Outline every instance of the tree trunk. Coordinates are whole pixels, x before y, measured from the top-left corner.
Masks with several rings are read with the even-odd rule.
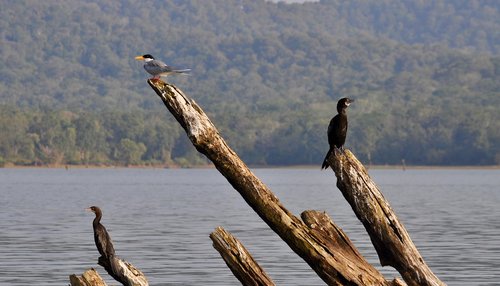
[[[408,285],[413,286],[436,286],[445,284],[436,277],[424,261],[403,225],[399,221],[396,215],[376,185],[371,179],[363,166],[347,148],[344,152],[335,152],[328,158],[328,162],[337,177],[337,186],[351,206],[356,215],[365,227],[378,254],[382,266],[390,265],[397,270]]]
[[[166,106],[186,132],[189,138],[197,150],[208,157],[219,171],[255,211],[299,256],[303,258],[318,275],[329,285],[392,285],[392,283],[385,280],[381,274],[373,268],[366,269],[365,265],[350,264],[350,260],[337,249],[329,249],[327,242],[322,240],[307,226],[298,218],[293,215],[282,205],[278,199],[249,169],[226,143],[210,120],[203,111],[193,100],[189,100],[182,92],[174,86],[160,81],[154,81],[148,80],[149,84],[162,100]]]
[[[215,231],[210,234],[210,238],[212,239],[214,247],[221,255],[227,265],[240,282],[245,286],[260,286],[275,285],[273,281],[257,263],[243,245],[232,235],[221,227],[217,227]]]

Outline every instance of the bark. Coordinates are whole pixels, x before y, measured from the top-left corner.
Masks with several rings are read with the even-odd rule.
[[[367,231],[376,250],[382,266],[390,265],[397,270],[408,285],[413,286],[422,286],[429,285],[436,286],[445,284],[437,278],[424,261],[411,239],[403,224],[399,221],[395,213],[376,185],[371,179],[364,167],[350,151],[346,149],[345,152],[335,152],[328,158],[328,162],[337,177],[337,186],[340,190]]]
[[[101,277],[97,272],[97,271],[93,269],[89,269],[83,273],[82,276],[78,276],[74,274],[73,274],[69,276],[70,280],[70,285],[73,286],[107,286],[103,279]]]
[[[98,264],[104,267],[107,272],[117,281],[126,286],[149,286],[147,279],[141,271],[128,262],[117,257],[113,257],[107,260],[102,257],[99,257]],[[84,272],[82,276],[78,276],[74,274],[70,275],[70,286],[106,286],[105,282],[95,270],[92,268]]]
[[[217,227],[215,231],[211,233],[210,238],[212,239],[214,247],[221,255],[224,260],[237,279],[245,286],[271,285],[275,285],[273,281],[257,263],[243,245],[232,235],[221,227]]]
[[[149,286],[147,279],[144,274],[130,263],[115,256],[114,256],[107,260],[101,256],[98,260],[98,264],[104,267],[108,274],[112,276],[115,280],[121,283],[125,286]]]
[[[334,222],[325,212],[311,210],[307,210],[301,214],[301,218],[309,228],[311,228],[313,235],[317,237],[319,241],[324,241],[327,245],[327,249],[333,249],[346,258],[346,267],[350,267],[350,265],[355,264],[360,267],[365,268],[367,272],[373,272],[377,271],[371,264],[367,262],[348,237]],[[395,279],[389,284],[395,286],[400,286],[407,285],[399,279]]]
[[[210,120],[203,111],[194,101],[189,99],[175,86],[159,81],[148,80],[149,84],[162,100],[166,106],[186,132],[189,138],[197,150],[209,158],[218,170],[253,209],[297,254],[305,260],[328,285],[391,285],[392,283],[385,280],[379,272],[372,268],[368,271],[364,265],[350,264],[348,259],[340,251],[328,248],[328,244],[314,235],[312,230],[308,227],[298,218],[293,215],[282,205],[278,199],[249,169],[226,143]]]

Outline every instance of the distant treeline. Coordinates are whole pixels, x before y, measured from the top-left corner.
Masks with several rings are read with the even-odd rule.
[[[290,5],[262,0],[226,0],[76,1],[19,1],[5,0],[0,11],[0,109],[0,162],[25,165],[62,164],[174,164],[183,166],[208,163],[194,149],[144,80],[148,76],[134,57],[148,52],[174,66],[191,68],[191,75],[168,78],[201,105],[233,148],[250,164],[267,165],[320,164],[327,149],[326,130],[338,99],[347,96],[357,100],[349,111],[350,124],[346,147],[352,149],[361,160],[375,164],[397,164],[440,165],[469,165],[500,164],[500,1],[435,0],[326,1]]]
[[[0,165],[10,164],[23,165],[63,165],[67,164],[92,165],[141,165],[184,166],[208,163],[187,141],[187,137],[167,111],[150,113],[139,110],[128,112],[116,112],[110,111],[98,113],[43,110],[23,110],[3,105],[0,109]],[[459,113],[448,112],[441,114],[439,110],[430,108],[427,112],[411,112],[400,114],[373,113],[361,115],[353,114],[347,146],[367,163],[384,164],[400,164],[404,158],[406,164],[459,165],[500,164],[499,146],[490,143],[499,141],[498,122],[491,122],[492,114],[477,113],[471,108]],[[326,127],[328,123],[312,114],[298,112],[282,116],[282,120],[288,120],[287,124],[268,132],[264,126],[276,124],[263,118],[241,118],[237,121],[225,122],[216,116],[214,121],[230,144],[248,164],[263,165],[320,164],[327,149],[326,136]]]

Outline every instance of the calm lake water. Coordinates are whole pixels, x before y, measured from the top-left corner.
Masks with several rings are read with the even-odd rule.
[[[325,285],[311,269],[297,256],[259,218],[219,173],[212,169],[0,169],[0,285],[69,285],[68,274],[79,274],[94,266],[109,284],[117,285],[97,263],[98,253],[93,242],[92,225],[93,214],[83,211],[87,206],[96,205],[103,209],[103,223],[111,234],[117,254],[143,271],[152,285],[240,285],[213,247],[208,235],[219,225],[237,236],[278,285]],[[406,227],[420,252],[435,274],[449,285],[500,285],[500,170],[441,170],[371,170],[370,173]],[[335,185],[336,180],[331,170],[322,172],[318,169],[255,169],[255,173],[269,186],[287,208],[297,215],[307,209],[325,210],[347,233],[360,250],[371,263],[378,265],[378,259],[366,233]],[[379,267],[388,279],[398,274],[390,268]]]

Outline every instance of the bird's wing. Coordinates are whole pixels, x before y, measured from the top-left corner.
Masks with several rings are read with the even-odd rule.
[[[112,243],[111,239],[105,227],[103,225],[96,233],[97,238],[96,238],[99,242],[102,248],[103,253],[100,254],[102,255],[108,256],[111,255],[109,254],[114,255],[114,247]]]
[[[150,73],[153,74],[159,74],[172,72],[176,69],[170,66],[169,66],[163,62],[158,60],[154,60],[149,62],[145,65],[145,69]]]
[[[337,124],[336,132],[335,137],[336,135],[337,140],[339,140],[339,143],[343,144],[343,141],[345,141],[347,130],[347,121],[342,118],[339,117]]]
[[[188,72],[191,70],[189,69],[181,69],[176,67],[170,66],[159,60],[153,60],[147,64],[151,70],[158,74],[165,73],[183,73]]]
[[[338,130],[336,126],[340,125],[339,124],[339,117],[337,114],[336,116],[332,118],[329,124],[327,133],[328,137],[328,141],[330,146],[334,145],[335,142],[334,141],[337,136],[338,138],[337,132]]]

